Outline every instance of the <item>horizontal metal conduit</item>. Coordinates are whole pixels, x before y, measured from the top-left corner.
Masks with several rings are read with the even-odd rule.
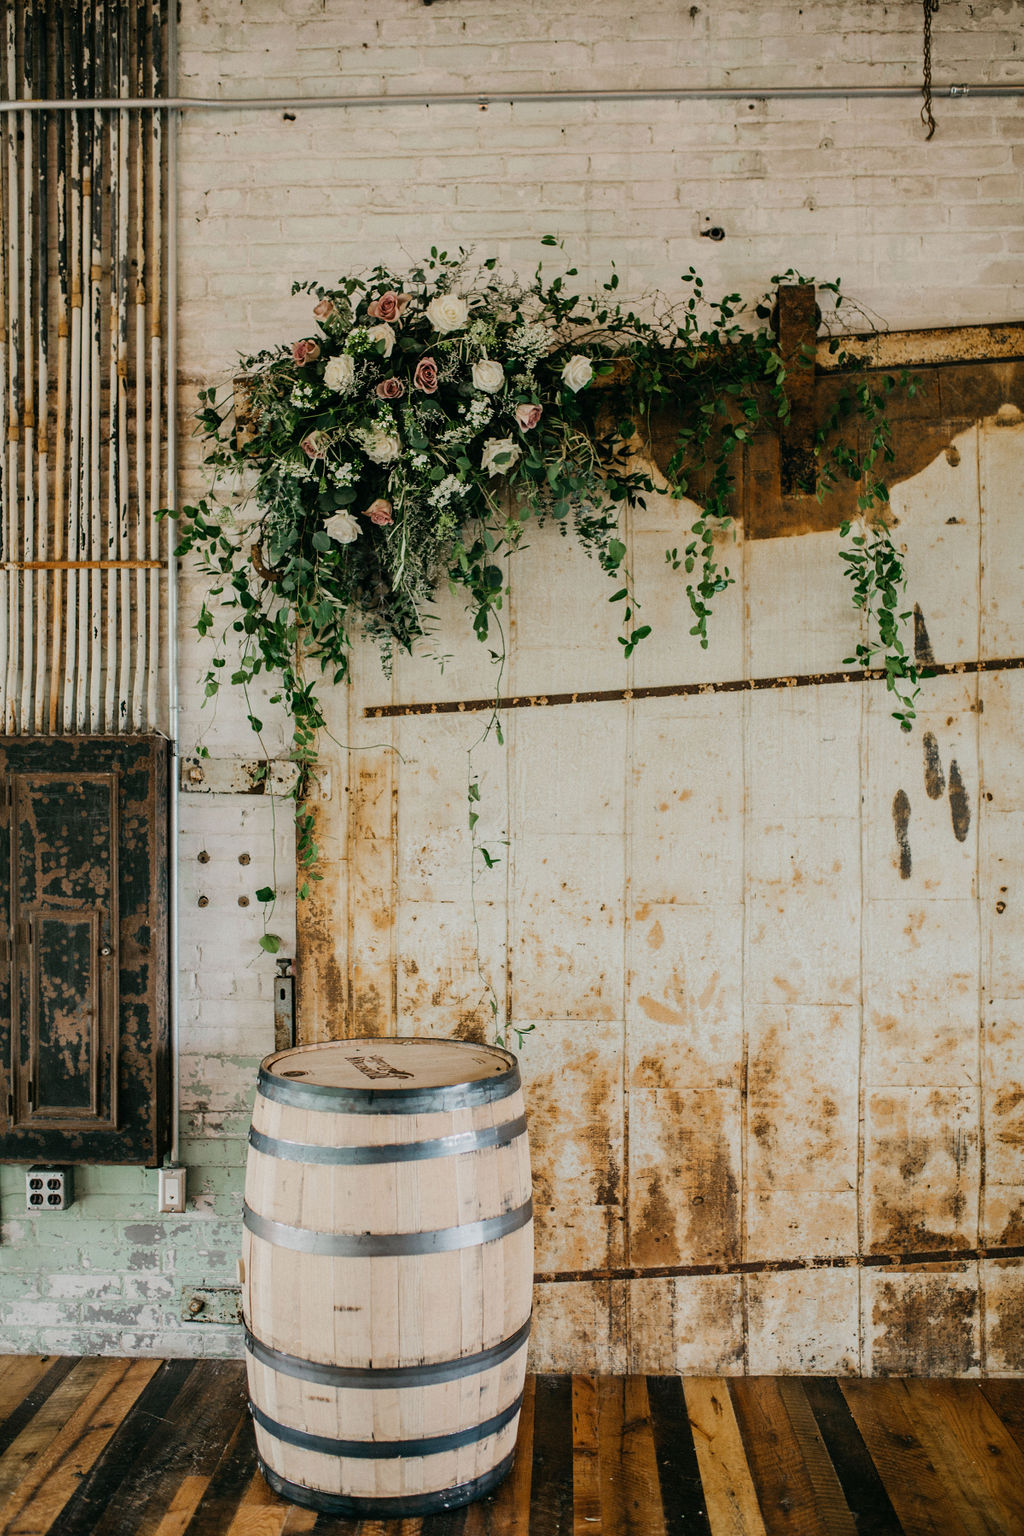
[[[884,667],[806,674],[796,674],[660,685],[637,685],[615,689],[579,690],[569,693],[542,693],[504,697],[371,706],[363,707],[363,718],[378,719],[411,716],[453,714],[611,702],[633,702],[663,698],[772,690],[786,690],[885,680],[887,673]],[[922,680],[948,676],[966,676],[1024,669],[1024,657],[945,663],[917,663]]]
[[[0,101],[0,112],[27,111],[121,110],[238,111],[459,106],[481,107],[535,104],[584,104],[610,102],[757,101],[786,100],[916,98],[922,93],[919,85],[819,87],[693,87],[634,89],[523,91],[491,94],[477,92],[385,94],[219,98],[202,97],[94,98]],[[1024,83],[998,85],[962,83],[932,88],[933,100],[1024,96]]]

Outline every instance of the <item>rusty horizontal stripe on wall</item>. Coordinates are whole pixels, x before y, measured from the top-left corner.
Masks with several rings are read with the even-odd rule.
[[[0,570],[42,571],[47,570],[144,570],[148,569],[163,570],[166,565],[166,561],[151,559],[98,560],[44,560],[0,561]]]
[[[778,690],[884,680],[885,668],[871,668],[694,683],[656,685],[627,688],[509,696],[505,698],[368,706],[363,711],[364,717],[374,719],[407,716],[472,712],[604,702],[618,702],[682,696],[700,696],[732,692]],[[920,669],[922,678],[975,674],[1024,669],[1024,656],[928,665]]]
[[[900,1269],[933,1264],[949,1265],[986,1260],[1015,1260],[1024,1258],[1024,1245],[912,1252],[893,1254],[841,1255],[788,1260],[759,1260],[686,1265],[641,1267],[637,1266],[544,1272],[534,1273],[535,1284],[607,1281],[776,1273],[811,1270],[860,1268]]]

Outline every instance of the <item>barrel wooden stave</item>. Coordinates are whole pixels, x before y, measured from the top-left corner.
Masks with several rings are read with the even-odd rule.
[[[293,1377],[251,1359],[249,1373],[254,1390],[253,1399],[280,1423],[305,1428],[318,1435],[389,1440],[453,1432],[469,1423],[484,1422],[514,1403],[520,1394],[527,1347],[525,1343],[517,1353],[498,1366],[456,1380],[423,1386],[405,1402],[393,1393],[357,1388],[338,1389]],[[467,1411],[477,1417],[465,1419]]]
[[[339,1361],[381,1369],[415,1360],[427,1362],[451,1360],[502,1344],[530,1316],[531,1284],[525,1277],[532,1258],[532,1233],[528,1226],[496,1243],[485,1245],[476,1261],[460,1252],[399,1258],[345,1259],[299,1254],[277,1248],[249,1233],[243,1249],[248,1297],[246,1317],[263,1320],[252,1330],[262,1343],[293,1357],[317,1362]],[[288,1316],[282,1316],[277,1300],[284,1295],[295,1300]],[[429,1304],[429,1297],[451,1297],[450,1308]]]
[[[245,1316],[259,1342],[298,1361],[380,1370],[420,1363],[453,1362],[501,1346],[529,1322],[532,1290],[532,1222],[497,1238],[435,1253],[351,1257],[298,1251],[280,1245],[290,1229],[342,1236],[437,1232],[524,1212],[531,1188],[527,1140],[516,1124],[524,1113],[519,1090],[504,1097],[449,1110],[409,1113],[344,1114],[257,1097],[252,1132],[288,1146],[267,1151],[251,1146],[245,1200],[258,1219],[281,1224],[266,1235],[245,1228]],[[306,1379],[249,1355],[249,1378],[260,1456],[270,1473],[317,1494],[367,1500],[420,1497],[488,1478],[503,1465],[514,1447],[526,1362],[526,1337],[500,1364],[416,1386],[377,1385],[370,1389]],[[288,1430],[340,1441],[411,1442],[451,1435],[470,1435],[502,1416],[495,1432],[437,1453],[379,1458],[338,1454],[286,1442],[258,1421],[261,1414]],[[300,1161],[303,1148],[401,1147],[466,1134],[491,1136],[497,1144],[418,1161],[340,1163]]]
[[[515,1450],[518,1421],[514,1421],[493,1440],[435,1457],[412,1457],[394,1461],[352,1461],[291,1447],[286,1472],[281,1471],[280,1445],[256,1426],[257,1448],[264,1465],[290,1481],[320,1492],[370,1501],[379,1499],[410,1498],[460,1487],[486,1475]]]
[[[288,1445],[283,1456],[281,1443],[256,1424],[257,1444],[265,1464],[289,1479],[327,1492],[365,1498],[398,1497],[454,1487],[485,1475],[514,1449],[518,1415],[500,1432],[452,1452],[382,1460],[330,1456]],[[444,1433],[443,1424],[454,1429],[485,1422],[504,1407],[519,1402],[525,1375],[526,1346],[516,1356],[489,1374],[489,1381],[468,1378],[421,1389],[415,1395],[418,1401],[399,1404],[393,1394],[349,1391],[353,1438],[382,1440],[409,1439]],[[254,1401],[266,1400],[266,1411],[281,1422],[298,1422],[316,1433],[348,1438],[333,1416],[335,1403],[318,1400],[330,1390],[314,1386],[306,1392],[291,1393],[279,1374],[276,1382],[260,1383],[260,1365],[249,1376]]]

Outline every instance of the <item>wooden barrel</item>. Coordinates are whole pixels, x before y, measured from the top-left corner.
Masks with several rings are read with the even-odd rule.
[[[453,1040],[390,1038],[345,1040],[283,1051],[263,1061],[253,1115],[245,1188],[243,1306],[250,1402],[263,1474],[275,1491],[303,1505],[336,1514],[387,1518],[430,1513],[478,1499],[501,1481],[512,1464],[524,1381],[532,1295],[533,1243],[529,1155],[518,1064],[506,1050]]]

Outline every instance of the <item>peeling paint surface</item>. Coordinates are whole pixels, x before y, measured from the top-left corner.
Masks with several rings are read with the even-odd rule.
[[[892,493],[898,538],[906,546],[919,643],[947,672],[925,684],[917,729],[907,737],[892,722],[884,688],[829,682],[859,639],[835,556],[835,536],[823,532],[729,540],[725,554],[739,582],[723,599],[707,652],[690,653],[669,574],[655,563],[679,534],[679,505],[653,499],[635,515],[631,536],[644,600],[658,620],[650,638],[615,678],[605,590],[586,569],[563,614],[552,611],[551,584],[564,559],[558,536],[535,532],[513,571],[506,691],[569,699],[562,708],[509,710],[503,751],[492,738],[473,750],[472,771],[480,785],[478,839],[496,858],[493,869],[476,868],[467,821],[468,752],[486,722],[479,715],[401,713],[401,707],[488,697],[487,664],[466,644],[442,679],[427,660],[400,659],[391,682],[388,718],[372,718],[388,694],[368,654],[339,701],[337,738],[359,749],[329,763],[341,793],[318,809],[319,827],[339,853],[303,934],[316,982],[300,1025],[310,1033],[444,1033],[486,1039],[495,1025],[491,1002],[524,1033],[521,1051],[534,1158],[538,1267],[533,1361],[539,1370],[971,1374],[1020,1368],[1015,1336],[1024,1299],[1024,677],[973,665],[1024,653],[1024,615],[1004,570],[1020,571],[1024,439],[994,422],[945,431],[941,447]],[[642,697],[653,684],[802,675],[806,687]]]
[[[167,1138],[166,871],[166,742],[159,738],[70,737],[66,738],[0,737],[0,906],[4,915],[0,942],[6,963],[0,977],[0,1160],[158,1164]]]

